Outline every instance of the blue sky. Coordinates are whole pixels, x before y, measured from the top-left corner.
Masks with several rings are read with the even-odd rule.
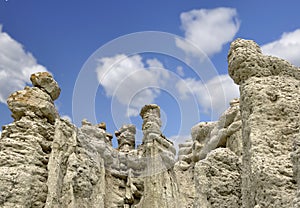
[[[226,59],[230,42],[238,37],[252,39],[262,46],[265,53],[285,58],[300,67],[300,24],[299,1],[232,1],[190,0],[182,1],[168,0],[160,1],[156,0],[146,1],[137,0],[83,1],[74,0],[64,1],[53,0],[49,1],[27,0],[0,0],[0,126],[11,122],[10,113],[5,102],[7,96],[12,92],[30,84],[29,77],[32,72],[46,70],[52,73],[62,89],[61,97],[55,103],[61,115],[70,117],[79,127],[81,118],[86,117],[93,122],[106,121],[109,132],[113,133],[122,123],[133,122],[140,131],[142,121],[138,115],[140,107],[147,103],[158,103],[162,110],[163,130],[167,137],[177,141],[187,138],[191,127],[199,121],[215,120],[225,110],[230,99],[238,95],[238,89],[227,75],[227,64]],[[138,134],[138,144],[141,140],[141,133]]]

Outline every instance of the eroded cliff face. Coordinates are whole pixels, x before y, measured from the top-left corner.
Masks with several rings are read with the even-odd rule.
[[[300,186],[299,167],[300,163],[299,118],[300,95],[299,90],[300,70],[281,59],[263,55],[255,42],[247,40],[238,39],[231,44],[228,59],[228,67],[230,76],[240,87],[241,98],[231,100],[229,109],[216,122],[202,122],[192,127],[191,138],[179,146],[178,159],[173,143],[165,137],[161,131],[160,108],[154,104],[143,106],[140,114],[143,120],[142,128],[144,136],[141,145],[135,148],[135,126],[131,124],[123,125],[115,134],[118,141],[118,148],[112,148],[112,134],[107,132],[105,123],[92,124],[86,120],[82,120],[82,127],[77,127],[60,117],[54,105],[54,100],[59,97],[60,89],[53,77],[47,72],[32,74],[31,79],[33,86],[14,93],[8,98],[7,102],[15,121],[11,124],[4,126],[0,141],[0,208],[37,207],[57,208],[124,207],[148,208],[175,207],[219,208],[226,207],[238,208],[291,207],[300,207]]]
[[[293,143],[299,139],[299,115],[300,95],[299,90],[300,70],[283,60],[275,57],[266,56],[262,54],[258,45],[253,41],[238,39],[232,43],[228,57],[229,67],[229,73],[235,82],[240,85],[240,103],[242,122],[243,158],[242,185],[243,207],[292,207],[297,188],[293,173],[291,154],[293,151]]]

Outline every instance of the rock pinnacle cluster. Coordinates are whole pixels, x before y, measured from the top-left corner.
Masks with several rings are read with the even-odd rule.
[[[81,127],[77,127],[67,120],[61,118],[53,103],[60,95],[61,90],[58,84],[48,72],[40,72],[31,75],[32,87],[26,87],[22,90],[13,93],[6,100],[15,122],[2,127],[0,142],[0,208],[7,208],[127,208],[300,208],[300,69],[282,59],[262,54],[260,47],[252,40],[236,39],[231,45],[228,55],[228,72],[235,83],[239,85],[240,97],[231,101],[230,106],[220,117],[218,121],[200,122],[191,128],[191,138],[180,145],[177,154],[173,143],[161,131],[160,107],[155,104],[146,105],[141,110],[140,115],[143,120],[142,128],[143,134],[142,144],[137,146],[135,141],[136,127],[132,124],[125,124],[114,132],[118,143],[117,149],[112,146],[113,135],[106,131],[106,123],[93,124],[83,118]]]

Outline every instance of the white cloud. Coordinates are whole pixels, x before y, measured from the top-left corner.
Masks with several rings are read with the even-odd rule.
[[[177,66],[176,71],[179,76],[184,77],[185,74],[184,73],[183,67],[181,66]]]
[[[72,122],[72,118],[70,116],[66,115],[62,115],[61,118],[69,121],[70,122]]]
[[[2,132],[1,130],[0,133],[0,137],[1,139]]]
[[[127,116],[137,116],[140,110],[144,105],[154,103],[155,99],[159,97],[161,89],[166,89],[171,86],[174,86],[173,96],[179,99],[188,99],[194,96],[196,97],[201,111],[205,113],[213,112],[213,115],[218,116],[225,111],[229,104],[229,101],[234,98],[239,97],[239,91],[237,86],[228,75],[219,75],[204,83],[193,78],[181,78],[177,77],[174,81],[174,73],[165,69],[162,63],[155,59],[150,59],[143,61],[141,55],[127,56],[122,54],[111,57],[100,58],[96,72],[97,72],[98,80],[100,84],[104,89],[107,96],[115,99],[122,105],[127,107]]]
[[[300,29],[298,29],[292,32],[287,32],[283,33],[281,37],[277,40],[266,44],[261,47],[264,54],[265,53],[266,54],[280,57],[289,61],[293,64],[299,66],[300,66]]]
[[[238,87],[228,75],[219,75],[204,83],[199,80],[196,80],[192,78],[184,79],[179,81],[176,85],[176,87],[180,95],[181,99],[187,99],[191,96],[195,96],[198,101],[202,111],[207,113],[213,111],[214,115],[218,116],[225,111],[228,106],[230,100],[234,98],[239,97],[239,91]]]
[[[230,8],[222,8],[208,9],[193,10],[186,12],[182,13],[180,16],[182,27],[184,31],[186,40],[191,42],[209,56],[211,56],[221,51],[223,45],[233,40],[234,37],[239,29],[240,23],[238,19],[236,9]],[[199,52],[193,47],[191,47],[191,44],[176,38],[176,45],[187,53],[194,55],[199,55]]]
[[[160,93],[159,88],[162,88],[168,81],[169,73],[157,59],[147,59],[144,64],[141,56],[137,55],[128,57],[128,56],[121,54],[113,57],[106,57],[98,60],[98,66],[96,70],[99,82],[103,87],[108,97],[115,97],[122,105],[128,105],[128,110],[127,112],[128,116],[137,116],[140,110],[140,108],[146,104],[152,103]]]
[[[22,89],[26,84],[26,83],[30,83],[30,74],[41,71],[47,71],[45,67],[41,65],[37,64],[36,60],[31,53],[25,51],[22,45],[18,42],[12,38],[6,33],[2,31],[2,27],[0,24],[0,102],[6,103],[6,100],[10,93],[14,92],[14,91]]]

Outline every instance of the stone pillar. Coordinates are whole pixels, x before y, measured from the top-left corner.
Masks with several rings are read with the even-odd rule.
[[[236,84],[240,85],[240,105],[242,121],[243,150],[242,187],[242,199],[244,208],[263,207],[273,207],[290,208],[296,191],[296,185],[293,178],[292,164],[290,154],[292,151],[293,141],[295,137],[299,136],[299,111],[300,99],[299,86],[300,72],[298,68],[279,58],[263,55],[260,48],[254,41],[248,40],[237,39],[231,45],[228,57],[228,67],[229,73]]]
[[[154,134],[161,135],[161,130],[160,130],[162,123],[161,125],[160,114],[160,108],[158,105],[154,104],[148,104],[150,105],[145,105],[142,109],[140,113],[141,118],[142,116],[143,122],[142,128],[144,135],[144,140],[147,140],[149,135],[150,134]],[[145,142],[149,142],[147,141],[142,141]]]
[[[142,129],[144,134],[142,147],[143,149],[143,157],[146,162],[147,166],[144,175],[144,195],[141,201],[137,207],[146,208],[175,207],[182,207],[180,202],[178,200],[178,188],[175,182],[176,178],[172,168],[175,162],[175,154],[176,152],[172,142],[162,135],[160,128],[161,127],[160,112],[160,107],[154,104],[150,104],[143,107],[140,114],[143,120],[143,124]]]
[[[48,167],[49,157],[52,151],[52,143],[54,135],[54,124],[57,118],[59,117],[54,105],[54,100],[57,99],[60,93],[60,89],[57,83],[48,72],[42,72],[31,75],[31,79],[34,87],[29,87],[11,94],[7,100],[8,106],[12,113],[12,117],[15,119],[13,123],[3,127],[2,137],[0,141],[0,207],[33,207],[40,208],[45,207],[48,191],[47,183],[48,177]]]
[[[118,142],[118,149],[121,151],[128,152],[131,150],[135,149],[135,140],[136,128],[134,125],[130,124],[128,125],[124,125],[117,131],[115,131],[115,135],[116,135]]]
[[[160,118],[160,107],[154,103],[149,105],[145,105],[142,109],[140,114],[143,120],[142,130],[144,135],[143,140],[144,149],[146,158],[151,158],[150,164],[153,164],[149,170],[154,172],[152,173],[147,173],[151,175],[166,169],[173,167],[175,161],[175,157],[176,151],[172,142],[165,137],[162,133],[160,129],[162,124]]]

